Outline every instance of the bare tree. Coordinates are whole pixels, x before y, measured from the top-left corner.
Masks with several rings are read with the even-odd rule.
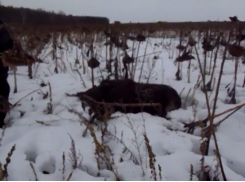
[[[22,23],[25,24],[26,23],[27,15],[26,11],[24,11],[23,8],[20,12],[22,20]]]
[[[61,9],[58,13],[58,14],[65,15],[66,15]]]

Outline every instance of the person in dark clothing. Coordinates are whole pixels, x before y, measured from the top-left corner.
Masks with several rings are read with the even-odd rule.
[[[4,26],[3,22],[0,19],[0,54],[3,53],[3,52],[13,48],[14,42],[10,35],[8,31]],[[8,75],[9,68],[8,67],[4,67],[2,61],[0,57],[0,78],[4,78],[7,79]]]
[[[4,66],[2,61],[0,57],[0,96],[1,96],[8,100],[9,99],[10,87],[7,80],[9,68],[6,66]],[[4,26],[4,24],[0,19],[0,54],[4,52],[5,51],[12,49],[14,45],[14,42],[10,35],[8,31]],[[4,125],[4,120],[6,116],[7,111],[1,111],[0,114],[0,127],[1,129]],[[1,102],[0,104],[1,106]]]
[[[9,99],[10,87],[8,83],[7,79],[4,79],[0,78],[0,96],[8,100]],[[4,120],[6,116],[7,112],[5,111],[1,111],[0,114],[0,128],[3,128],[4,124]],[[1,102],[0,105],[2,105]]]

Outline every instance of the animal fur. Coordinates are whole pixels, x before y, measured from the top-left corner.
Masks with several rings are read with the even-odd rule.
[[[81,101],[85,101],[83,96],[86,95],[98,102],[102,102],[103,101],[107,103],[119,103],[128,104],[157,103],[161,104],[162,108],[162,117],[166,117],[167,113],[170,111],[179,109],[181,106],[181,99],[176,90],[171,87],[167,85],[151,84],[141,83],[137,83],[131,80],[105,80],[100,83],[100,85],[83,92],[76,94],[80,99]],[[133,107],[126,107],[126,109],[119,106],[114,106],[114,112],[119,111],[125,113],[133,113],[146,112],[153,115],[159,115],[159,110],[158,110],[152,106],[142,107],[137,106]]]

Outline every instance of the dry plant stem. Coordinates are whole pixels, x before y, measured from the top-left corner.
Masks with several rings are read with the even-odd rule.
[[[0,140],[0,148],[2,145],[2,140],[5,134],[6,129],[7,127],[5,123],[2,133]]]
[[[215,124],[215,127],[219,126],[221,123],[227,119],[236,112],[244,106],[245,104],[242,106],[237,107],[234,111],[229,114],[224,118]]]
[[[143,124],[143,133],[147,134],[146,133],[146,127],[144,114],[142,112]],[[145,159],[146,161],[145,160],[146,168],[148,168],[148,167],[147,163],[148,165],[147,160],[147,155]],[[146,152],[147,150],[147,146],[145,146],[146,148]]]
[[[202,67],[198,52],[196,45],[195,44],[195,49],[196,53],[199,66],[202,78],[204,92],[205,94],[206,104],[207,102],[208,114],[210,118],[211,114],[209,102],[208,96],[205,83],[205,74],[203,70],[202,71]]]
[[[106,43],[106,52],[105,50],[106,54],[106,64],[108,64],[108,45]],[[108,39],[107,36],[105,40],[107,43]],[[106,67],[107,67],[107,66],[106,65]]]
[[[74,69],[73,71],[77,72],[80,77],[81,80],[84,87],[85,89],[86,87],[85,81],[84,81],[82,76],[78,69]]]
[[[136,58],[134,59],[139,58],[151,55],[158,53],[161,53],[163,51],[158,51],[154,52],[146,54],[139,56],[133,58]]]
[[[71,146],[69,155],[69,159],[72,165],[73,169],[74,170],[79,167],[80,163],[79,162],[79,157],[77,153],[75,142],[69,133],[68,134],[71,140]]]
[[[160,181],[164,181],[162,179],[162,173],[161,175],[162,170],[161,166],[158,164],[159,175]]]
[[[237,77],[238,65],[239,61],[238,63],[239,59],[237,58],[235,58],[235,68],[234,83],[233,92],[232,97],[230,103],[235,104],[236,104],[236,87]]]
[[[228,181],[227,180],[223,167],[223,165],[221,159],[221,154],[220,156],[219,148],[217,142],[217,140],[215,132],[211,130],[212,132],[213,137],[215,142],[214,141],[217,153],[217,158],[218,156],[219,160],[221,171],[223,178],[224,181]],[[209,136],[211,136],[210,134]]]
[[[194,180],[193,179],[194,173],[193,169],[193,165],[191,163],[190,168],[190,181]]]
[[[133,79],[134,81],[136,69],[137,65],[139,52],[140,46],[140,42],[138,42],[137,55],[136,56],[137,58],[135,60],[135,64],[133,64]]]
[[[47,107],[48,111],[48,114],[52,114],[53,112],[52,98],[52,90],[51,85],[52,84],[48,83],[49,89],[50,95],[49,93],[50,98],[50,102],[48,104],[48,109]]]
[[[70,181],[71,178],[73,174],[74,169],[69,175],[66,181]]]
[[[30,164],[30,165],[34,174],[35,178],[35,181],[38,181],[37,174],[35,169],[31,161]]]
[[[163,113],[161,104],[159,103],[142,103],[130,104],[114,103],[110,103],[98,102],[93,99],[90,97],[86,95],[85,96],[84,94],[82,99],[85,101],[91,106],[90,104],[96,104],[98,107],[99,105],[104,107],[107,106],[111,107],[110,106],[114,107],[115,106],[119,106],[123,108],[126,107],[138,107],[153,106],[158,108],[158,112],[159,116],[162,116]],[[91,107],[91,109],[96,109],[92,107]],[[69,94],[66,95],[69,96]]]
[[[17,83],[16,70],[17,68],[15,66],[13,70],[14,74],[14,93],[17,93]]]
[[[206,88],[205,79],[205,74],[202,70],[201,63],[197,49],[196,45],[195,44],[195,48],[200,68],[203,81],[203,84],[206,101],[208,109],[208,118],[210,122],[210,132],[213,136],[215,144],[216,150],[217,150],[217,154],[219,158],[221,170],[224,181],[226,181],[226,177],[224,171],[220,154],[219,150],[215,133],[213,131],[213,122],[215,110],[215,108],[217,100],[218,91],[220,83],[222,72],[224,64],[222,64],[220,72],[221,72],[219,79],[219,81],[216,90],[216,95],[214,103],[213,107],[214,106],[212,115],[211,117],[211,112],[209,102]],[[208,137],[206,149],[205,155],[208,155],[209,146],[211,135],[208,136]],[[225,49],[224,55],[226,55],[226,50],[228,49]],[[224,63],[225,57],[224,58],[222,63]]]
[[[32,74],[33,76],[32,71],[32,64],[28,65],[28,75],[31,80],[33,78]]]
[[[185,89],[185,86],[179,93],[180,98],[182,94]]]
[[[162,63],[162,85],[164,82],[164,76],[165,70],[163,65],[163,61],[161,61]]]
[[[237,109],[237,108],[241,108],[241,107],[245,106],[245,103],[244,103],[242,104],[241,104],[237,106],[226,110],[218,114],[216,114],[214,115],[214,119],[217,117],[221,116],[227,113]],[[198,122],[194,122],[190,125],[197,126],[203,125],[203,123],[208,121],[207,117],[205,120],[197,121]],[[191,124],[186,124],[189,125]]]
[[[92,80],[91,78],[92,83],[92,87],[94,87],[94,70],[95,69],[91,68]]]
[[[180,62],[176,63],[178,64],[177,68],[178,66],[177,70],[178,74],[178,78],[176,79],[181,80],[181,77],[179,76],[180,72]],[[179,50],[179,52],[180,52],[180,51]],[[180,56],[180,53],[179,54]]]
[[[134,137],[134,141],[136,145],[136,148],[138,152],[139,156],[139,160],[142,172],[142,175],[145,176],[145,172],[144,171],[142,158],[140,149],[140,145],[137,139],[138,138],[137,135],[136,130],[134,129],[129,117],[127,116],[126,115],[129,125],[128,127],[132,130]]]
[[[100,168],[100,164],[99,159],[102,159],[106,164],[109,168],[109,170],[111,170],[114,174],[117,180],[121,179],[118,176],[117,171],[113,168],[114,164],[111,163],[109,158],[107,157],[106,153],[106,149],[108,149],[110,153],[111,156],[112,154],[110,148],[103,143],[104,142],[100,143],[99,142],[94,132],[94,131],[93,127],[89,124],[88,125],[88,121],[84,120],[83,122],[89,130],[95,144],[95,155],[99,156],[97,158],[96,156],[98,170],[102,169]],[[102,153],[103,155],[103,156],[101,155]],[[103,133],[102,134],[103,136]]]
[[[135,51],[134,45],[135,47],[135,42],[136,42],[134,39],[132,47],[132,52],[131,56],[133,59]],[[131,65],[131,69],[129,66],[129,69],[130,77],[133,78],[133,62]]]
[[[112,58],[113,50],[113,45],[111,41],[110,40],[109,49],[109,60],[113,59]],[[111,65],[111,64],[110,63],[110,65]]]
[[[214,62],[212,71],[210,81],[210,85],[213,85],[211,84],[213,79],[216,65],[218,54],[218,52],[219,48],[217,47],[214,58]],[[211,69],[211,68],[210,67],[210,69]]]
[[[138,82],[140,82],[141,78],[144,65],[145,61],[145,57],[147,50],[149,42],[149,38],[148,36],[146,46],[143,59],[141,68]]]
[[[204,75],[206,75],[206,71],[207,63],[207,52],[205,50],[204,57],[204,70],[203,71]],[[205,85],[206,85],[206,84],[205,83]]]
[[[191,87],[188,92],[184,101],[184,103],[183,108],[186,109],[186,105],[187,99],[188,98],[191,91]]]
[[[82,53],[82,49],[81,52],[82,60],[83,74],[87,73],[86,72],[85,62],[84,55]]]
[[[121,49],[117,48],[116,61],[116,63],[115,63],[117,67],[116,66],[115,75],[117,80],[119,77],[119,75],[123,75],[121,73],[121,66],[118,64],[120,64],[119,59],[119,54],[120,50]]]
[[[152,60],[152,65],[149,71],[149,72],[146,83],[149,83],[150,79],[152,75],[152,73],[156,63],[156,60]],[[163,70],[163,72],[164,72],[164,71]]]
[[[221,84],[221,78],[223,73],[223,69],[226,57],[227,47],[226,45],[223,55],[223,57],[220,70],[219,76],[216,89],[214,100],[212,115],[212,121],[210,121],[210,127],[212,123],[213,125],[213,120],[215,113],[215,109],[216,105],[219,92],[220,82]],[[209,142],[211,141],[209,141],[211,136],[210,136],[208,141],[208,145],[209,147]],[[228,42],[229,43],[230,41],[230,37],[229,35]],[[208,155],[208,149],[206,152],[206,155]],[[218,151],[217,151],[218,153],[220,152]]]
[[[7,181],[8,174],[8,172],[7,168],[11,161],[11,157],[12,157],[14,150],[15,152],[16,146],[15,144],[14,144],[11,149],[7,155],[6,162],[3,166],[3,170],[1,175],[0,178],[2,180],[4,180],[5,177]]]
[[[204,71],[203,69],[204,75],[206,75],[206,71],[207,61],[207,51],[204,50]],[[206,31],[206,36],[208,40],[209,37],[209,31]],[[206,84],[205,83],[205,85],[206,85]]]
[[[189,60],[188,69],[189,67],[188,72],[188,83],[190,83],[190,79],[191,71],[191,60]],[[191,48],[191,53],[192,51],[192,46]]]
[[[216,128],[223,122],[236,112],[244,106],[245,104],[243,104],[238,106],[234,108],[233,107],[233,111],[225,117],[216,123],[214,124],[214,128]],[[208,130],[209,128],[210,127],[206,127],[205,130]],[[229,111],[231,111],[230,109]]]
[[[41,89],[37,89],[29,93],[25,96],[23,97],[13,104],[13,108],[17,106],[20,102],[21,100],[33,93]]]
[[[147,148],[149,159],[149,164],[151,171],[152,176],[154,177],[154,181],[157,181],[157,175],[155,167],[155,165],[154,165],[156,161],[155,156],[155,155],[152,150],[152,147],[150,145],[149,140],[146,134],[142,135],[144,136],[145,144]]]
[[[212,62],[213,52],[212,50],[211,55],[209,67],[209,75],[211,75],[211,68]]]
[[[245,75],[244,73],[244,78],[242,87],[244,88],[245,86]]]
[[[65,178],[65,152],[63,152],[62,159],[63,168],[62,169],[62,174],[63,176],[62,177],[64,182]]]
[[[198,46],[198,50],[200,47],[201,36],[201,32],[199,30],[198,32],[198,36],[197,34],[198,38],[197,44]]]
[[[130,154],[133,159],[133,161],[135,165],[139,165],[139,161],[138,160],[134,155],[132,151],[127,147],[125,143],[116,136],[109,131],[106,131],[106,133],[112,136],[118,141],[120,141],[120,142],[124,147]]]
[[[216,136],[214,131],[213,128],[213,120],[215,113],[215,109],[217,101],[219,90],[222,74],[223,73],[223,69],[225,61],[227,49],[228,46],[226,46],[224,51],[223,58],[221,65],[219,77],[216,90],[215,95],[214,101],[213,108],[212,116],[210,122],[210,130],[213,136],[216,149],[218,158],[219,158],[220,165],[221,171],[223,178],[224,181],[227,181],[226,176],[224,172],[223,165],[221,159],[219,148],[217,142]],[[208,152],[211,136],[210,134],[208,137],[206,152],[205,152],[207,156],[208,154]],[[229,35],[228,42],[229,43],[230,41],[230,37]]]

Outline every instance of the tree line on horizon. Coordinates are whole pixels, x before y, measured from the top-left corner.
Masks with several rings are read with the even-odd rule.
[[[100,17],[84,16],[80,16],[66,15],[64,12],[60,11],[57,13],[53,11],[46,11],[42,9],[36,9],[38,10],[33,9],[20,7],[4,6],[0,4],[0,20],[8,24],[22,24],[34,26],[50,26],[48,25],[57,26],[77,25],[81,25],[102,24],[109,24],[109,19],[106,17]]]

